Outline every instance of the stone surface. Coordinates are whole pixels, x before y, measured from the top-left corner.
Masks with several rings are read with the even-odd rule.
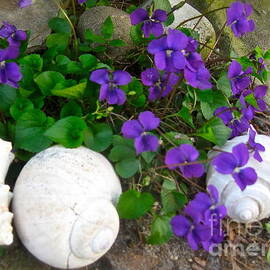
[[[85,11],[81,16],[79,20],[78,27],[78,33],[80,38],[83,39],[84,37],[84,33],[86,29],[90,29],[96,34],[100,34],[101,26],[108,16],[111,16],[112,22],[113,20],[114,28],[113,39],[121,39],[128,45],[123,47],[115,47],[109,48],[108,55],[113,58],[124,57],[125,53],[132,48],[132,41],[130,37],[130,29],[131,25],[130,21],[129,14],[121,10],[112,7],[104,6],[98,6]]]
[[[7,21],[12,24],[16,25],[17,28],[23,30],[30,30],[31,32],[29,47],[39,46],[44,42],[47,36],[50,32],[48,25],[48,20],[56,15],[57,17],[58,9],[56,5],[53,0],[36,0],[33,5],[25,8],[19,8],[18,4],[18,0],[1,0],[0,15],[0,22]]]
[[[210,43],[215,41],[215,31],[212,25],[209,20],[205,17],[200,18],[189,21],[182,26],[184,27],[191,28],[191,29],[195,28],[195,29],[200,35],[200,41],[204,43],[209,40]],[[175,28],[182,22],[193,17],[201,15],[201,13],[190,5],[186,3],[179,9],[174,12],[175,17],[174,22],[168,27]],[[180,0],[169,0],[172,7],[178,4]]]

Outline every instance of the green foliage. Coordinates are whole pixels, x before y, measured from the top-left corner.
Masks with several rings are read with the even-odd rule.
[[[114,32],[114,27],[111,17],[109,17],[111,16],[107,17],[105,21],[103,23],[101,27],[101,33],[105,39],[110,39],[112,38],[113,30]]]
[[[128,178],[134,175],[139,169],[140,165],[139,161],[136,157],[136,153],[133,144],[132,140],[122,138],[121,136],[115,135],[113,139],[113,147],[110,152],[109,156],[108,156],[111,161],[116,162],[115,168],[118,175],[124,178]]]
[[[94,123],[96,124],[91,124],[90,127],[85,130],[84,135],[84,142],[87,147],[95,151],[100,152],[104,151],[105,150],[111,145],[113,136],[112,130],[110,126],[105,123]]]
[[[34,105],[33,104],[29,99],[22,97],[18,97],[10,108],[10,113],[12,117],[16,120],[18,120],[23,113],[30,110],[34,109]]]
[[[86,128],[86,125],[84,121],[80,118],[76,116],[68,116],[55,122],[45,133],[44,135],[48,137],[51,140],[57,143],[59,143],[66,147],[71,148],[75,148],[79,146],[83,143],[83,132]]]
[[[62,18],[54,17],[55,18],[51,18],[48,23],[49,26],[54,32],[59,33],[71,34],[71,29],[70,25],[67,20],[66,20]]]
[[[46,116],[43,112],[37,109],[33,109],[23,113],[17,121],[15,131],[15,147],[31,152],[39,152],[45,149],[51,145],[52,141],[44,135],[44,134],[48,128],[53,125],[54,119]]]
[[[49,48],[56,48],[57,51],[63,51],[68,47],[69,39],[69,34],[63,33],[53,33],[48,36],[46,40],[46,46]]]
[[[15,101],[17,95],[16,90],[16,89],[4,84],[0,85],[0,111],[8,111],[11,104]]]
[[[123,193],[122,193],[119,199],[117,206],[117,208],[120,218],[131,219],[135,219],[140,217],[147,213],[147,212],[151,210],[152,206],[153,206],[154,200],[153,196],[149,193],[145,192],[139,192],[135,190],[129,190]]]
[[[153,221],[151,228],[151,234],[147,240],[148,243],[154,245],[159,245],[164,243],[168,241],[172,236],[172,232],[170,223],[171,217],[172,216],[156,216]]]

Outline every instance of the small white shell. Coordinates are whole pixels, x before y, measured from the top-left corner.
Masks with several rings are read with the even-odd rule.
[[[28,250],[40,260],[54,267],[65,269],[83,267],[95,261],[107,252],[116,239],[119,228],[119,218],[114,206],[121,193],[120,183],[110,163],[102,155],[84,147],[69,149],[59,146],[53,146],[32,158],[25,166],[20,174],[15,186],[13,204],[14,218],[16,229],[21,240]]]
[[[9,211],[8,207],[12,196],[12,192],[9,192],[10,187],[9,186],[4,184],[5,178],[10,164],[14,158],[14,154],[12,153],[11,152],[12,147],[11,143],[0,139],[0,153],[1,151],[0,160],[0,245],[10,245],[13,241],[12,225],[11,224],[13,216],[13,214]]]
[[[251,154],[249,161],[244,167],[251,167],[255,169],[258,176],[257,182],[253,185],[247,186],[245,190],[241,191],[231,175],[226,175],[218,173],[211,165],[209,168],[207,178],[207,183],[216,186],[220,195],[220,204],[224,204],[227,208],[228,214],[234,220],[245,223],[257,221],[270,216],[270,141],[270,137],[263,135],[256,135],[255,142],[262,144],[265,148],[265,152],[260,152],[263,162],[258,162]],[[236,137],[226,143],[221,149],[221,150],[230,152],[234,146],[240,143],[246,143],[248,140],[248,135]],[[212,151],[208,157],[212,157],[218,154],[220,152]]]

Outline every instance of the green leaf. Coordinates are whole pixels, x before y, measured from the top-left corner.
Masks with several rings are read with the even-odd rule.
[[[270,60],[270,49],[268,49],[265,53],[263,57],[265,60]]]
[[[134,158],[129,158],[127,159],[121,160],[120,162],[116,163],[115,167],[116,171],[120,177],[125,178],[129,178],[133,176],[139,169],[139,164],[140,164],[138,160]]]
[[[63,106],[60,113],[60,117],[63,118],[67,117],[68,116],[75,116],[82,117],[82,109],[80,105],[76,102],[73,100],[71,100]]]
[[[114,28],[114,26],[112,20],[110,16],[109,15],[103,23],[101,27],[101,33],[105,39],[111,39],[113,34]]]
[[[111,145],[112,141],[112,137],[113,135],[111,127],[105,123],[95,123],[90,126],[90,128],[86,129],[84,133],[84,142],[87,147],[95,151],[100,152],[104,151],[105,150]]]
[[[142,34],[141,25],[137,24],[139,25],[132,25],[130,28],[130,34],[131,40],[132,40],[134,44],[139,44],[144,40],[142,36]]]
[[[55,18],[51,18],[48,23],[49,26],[54,32],[59,33],[64,33],[69,34],[71,33],[71,29],[70,25],[67,20],[62,18],[54,17]]]
[[[108,157],[111,161],[116,162],[126,159],[133,158],[137,157],[136,156],[135,149],[127,145],[119,145],[117,146],[112,148]]]
[[[266,258],[268,263],[270,263],[270,251],[268,251],[267,254]]]
[[[254,93],[252,93],[246,96],[245,97],[245,101],[249,104],[256,108],[258,108],[258,104],[256,99],[254,95]]]
[[[33,104],[29,99],[22,97],[18,97],[15,101],[15,102],[10,108],[10,113],[12,117],[16,120],[25,112],[30,110],[34,109],[34,105]]]
[[[31,54],[24,57],[19,61],[21,65],[22,64],[27,65],[33,69],[33,70],[41,72],[43,65],[43,61],[42,57],[38,54]]]
[[[151,227],[151,234],[147,241],[149,244],[156,245],[162,244],[166,242],[173,236],[170,223],[171,217],[169,216],[156,216],[154,219],[154,220]]]
[[[143,152],[141,155],[145,161],[146,163],[150,164],[156,155],[158,153],[154,152]]]
[[[231,133],[231,129],[224,125],[224,124],[220,118],[213,118],[213,119],[207,122],[197,131],[196,135],[201,137],[219,146],[223,146],[228,139]]]
[[[37,109],[32,109],[34,110],[28,111],[21,115],[16,124],[15,131],[15,147],[23,149],[27,151],[34,152],[39,152],[47,148],[51,145],[52,141],[48,138],[44,136],[45,131],[54,123],[54,119],[46,116],[43,112]]]
[[[69,35],[65,33],[53,33],[48,36],[46,40],[46,46],[49,48],[56,48],[57,51],[63,51],[68,47],[69,39]]]
[[[217,82],[216,87],[217,85],[217,89],[221,90],[225,95],[225,96],[229,98],[230,97],[232,96],[232,92],[231,88],[230,81],[227,76],[227,74],[225,71],[224,74],[223,72]]]
[[[51,90],[55,88],[55,86],[59,83],[63,83],[65,80],[64,76],[61,73],[53,71],[45,71],[38,75],[34,80],[36,82],[40,89],[42,93],[46,96],[51,94]]]
[[[117,208],[120,218],[130,219],[134,219],[138,218],[142,216],[151,209],[154,202],[154,200],[153,196],[149,193],[145,192],[141,193],[135,190],[129,190],[123,193],[122,193],[119,199],[117,206]]]
[[[215,110],[220,107],[224,106],[228,107],[229,105],[226,98],[224,96],[221,91],[217,91],[209,90],[209,95],[211,95],[211,99],[210,97],[207,101],[201,101],[201,109],[204,117],[208,120],[213,117],[214,113]]]
[[[86,29],[84,34],[85,40],[92,42],[94,42],[102,44],[106,43],[106,40],[102,36],[94,34],[92,30],[88,29]]]
[[[97,62],[97,58],[93,55],[89,54],[84,54],[80,56],[79,59],[81,63],[83,68],[86,69],[91,69],[96,66]]]
[[[191,114],[188,108],[184,106],[182,106],[182,107],[178,113],[176,114],[181,118],[188,124],[193,128],[195,128],[193,121],[192,115]]]
[[[117,39],[115,39],[110,41],[107,43],[111,46],[116,47],[120,47],[127,46],[126,42],[122,41],[124,40]]]
[[[161,198],[163,209],[162,209],[165,214],[176,214],[174,213],[178,210],[181,210],[186,203],[187,201],[187,199],[185,195],[177,191],[176,188],[175,183],[171,182],[173,181],[165,180],[163,183],[161,193]]]
[[[270,232],[270,223],[266,223],[265,226],[266,229],[269,234]]]
[[[17,89],[14,88],[9,86],[9,85],[2,84],[2,86],[0,83],[0,111],[5,111],[9,110],[10,105],[13,104],[16,98],[17,94]]]
[[[59,96],[69,98],[79,98],[83,95],[86,88],[87,82],[84,82],[67,88],[61,89],[59,89],[51,90],[51,94],[57,96]]]
[[[164,10],[167,12],[170,12],[172,8],[171,7],[170,1],[168,0],[154,0],[155,10],[159,9]],[[168,17],[167,21],[163,24],[166,26],[168,26],[173,23],[174,19],[174,15],[172,14],[171,13]]]
[[[70,148],[74,148],[78,147],[82,144],[83,140],[83,132],[86,128],[87,127],[85,123],[81,118],[74,116],[69,116],[67,117],[59,120],[52,126],[46,131],[44,135],[51,139],[53,141],[57,143],[59,143],[66,147]]]

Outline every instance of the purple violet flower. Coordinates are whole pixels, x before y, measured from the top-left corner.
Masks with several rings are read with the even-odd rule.
[[[175,164],[187,163],[197,161],[197,160],[199,156],[199,152],[192,145],[188,144],[183,144],[178,147],[173,148],[169,150],[166,154],[165,159],[165,164],[170,166],[167,167],[172,170],[178,168],[179,168],[184,177],[189,178],[196,178],[201,177],[204,173],[204,167],[202,164],[198,163],[198,164],[177,165]]]
[[[263,160],[259,152],[263,152],[265,151],[265,147],[259,143],[256,143],[255,141],[256,131],[251,127],[250,126],[249,133],[249,138],[247,144],[248,148],[251,149],[254,154],[253,156],[257,161],[262,162]]]
[[[132,25],[136,25],[142,22],[143,22],[142,30],[144,34],[147,38],[152,34],[156,37],[162,36],[163,32],[163,27],[162,22],[165,22],[167,19],[167,15],[166,11],[158,9],[154,11],[153,15],[150,18],[146,10],[142,8],[139,8],[132,12],[130,16],[131,22]]]
[[[247,19],[251,14],[253,10],[251,5],[237,1],[233,2],[227,10],[227,25],[231,25],[231,28],[233,32],[236,37],[240,37],[245,34],[245,33],[254,31],[255,27],[255,24],[253,20],[249,20]]]
[[[231,174],[235,181],[242,191],[249,185],[253,185],[257,180],[257,176],[256,172],[253,168],[249,167],[241,169],[239,169],[246,165],[249,159],[249,153],[247,145],[243,143],[241,143],[235,146],[234,146],[231,153],[224,152],[219,154],[212,160],[212,164],[219,173],[224,174]]]
[[[19,2],[19,6],[20,8],[24,8],[29,6],[32,5],[32,0],[20,0]]]
[[[86,2],[88,0],[78,0],[78,4],[82,4]]]
[[[0,83],[10,85],[11,87],[18,88],[18,83],[22,78],[22,74],[21,74],[19,66],[15,63],[13,62],[9,62],[7,63],[3,61],[1,62],[0,63]]]
[[[221,220],[227,215],[227,211],[225,205],[217,205],[219,200],[219,196],[218,191],[214,186],[210,185],[208,187],[209,194],[201,192],[197,194],[193,200],[185,207],[184,212],[188,217],[182,215],[178,215],[172,218],[171,222],[172,230],[176,236],[181,237],[185,237],[193,250],[197,250],[201,244],[205,250],[209,251],[212,244],[216,244],[222,242],[224,238],[224,234],[222,230],[222,224]]]
[[[159,71],[157,69],[153,68],[149,68],[147,69],[141,73],[141,79],[143,84],[147,86],[150,86],[149,91],[149,97],[148,97],[150,101],[155,101],[155,100],[168,95],[176,84],[178,82],[179,78],[176,74],[172,73],[166,72],[161,75]]]
[[[228,73],[228,77],[230,80],[232,91],[233,95],[237,95],[241,94],[243,90],[245,90],[251,83],[251,79],[247,75],[253,72],[251,67],[248,67],[246,71],[243,71],[242,68],[241,64],[234,60],[233,60],[229,67]]]
[[[139,154],[143,152],[151,151],[155,152],[158,148],[159,142],[158,138],[154,135],[150,134],[147,133],[157,128],[158,127],[160,123],[160,119],[153,114],[153,113],[149,111],[144,111],[146,112],[141,112],[139,115],[138,120],[129,120],[124,123],[121,130],[125,138],[134,139],[135,139],[134,143],[137,154]]]
[[[97,83],[101,85],[100,91],[99,98],[100,101],[107,100],[108,104],[115,104],[120,105],[124,104],[126,100],[126,96],[123,90],[118,87],[118,85],[124,85],[128,84],[131,80],[131,77],[129,73],[125,71],[121,71],[119,70],[112,72],[107,69],[99,69],[94,71],[93,71],[90,76],[90,80]]]
[[[249,89],[249,90],[244,91],[240,97],[240,101],[243,106],[246,107],[251,106],[252,110],[255,112],[261,112],[266,110],[267,108],[267,106],[264,100],[264,98],[267,92],[268,87],[265,85],[262,85],[255,87],[253,91]],[[245,101],[245,97],[253,93],[254,95],[254,97],[256,100],[258,107],[255,107],[249,104]]]
[[[181,50],[185,49],[188,43],[188,39],[185,34],[178,30],[169,29],[168,35],[155,40],[151,41],[148,46],[148,52],[154,55],[155,65],[160,70],[165,70],[169,72],[177,72],[185,67],[185,58]]]

